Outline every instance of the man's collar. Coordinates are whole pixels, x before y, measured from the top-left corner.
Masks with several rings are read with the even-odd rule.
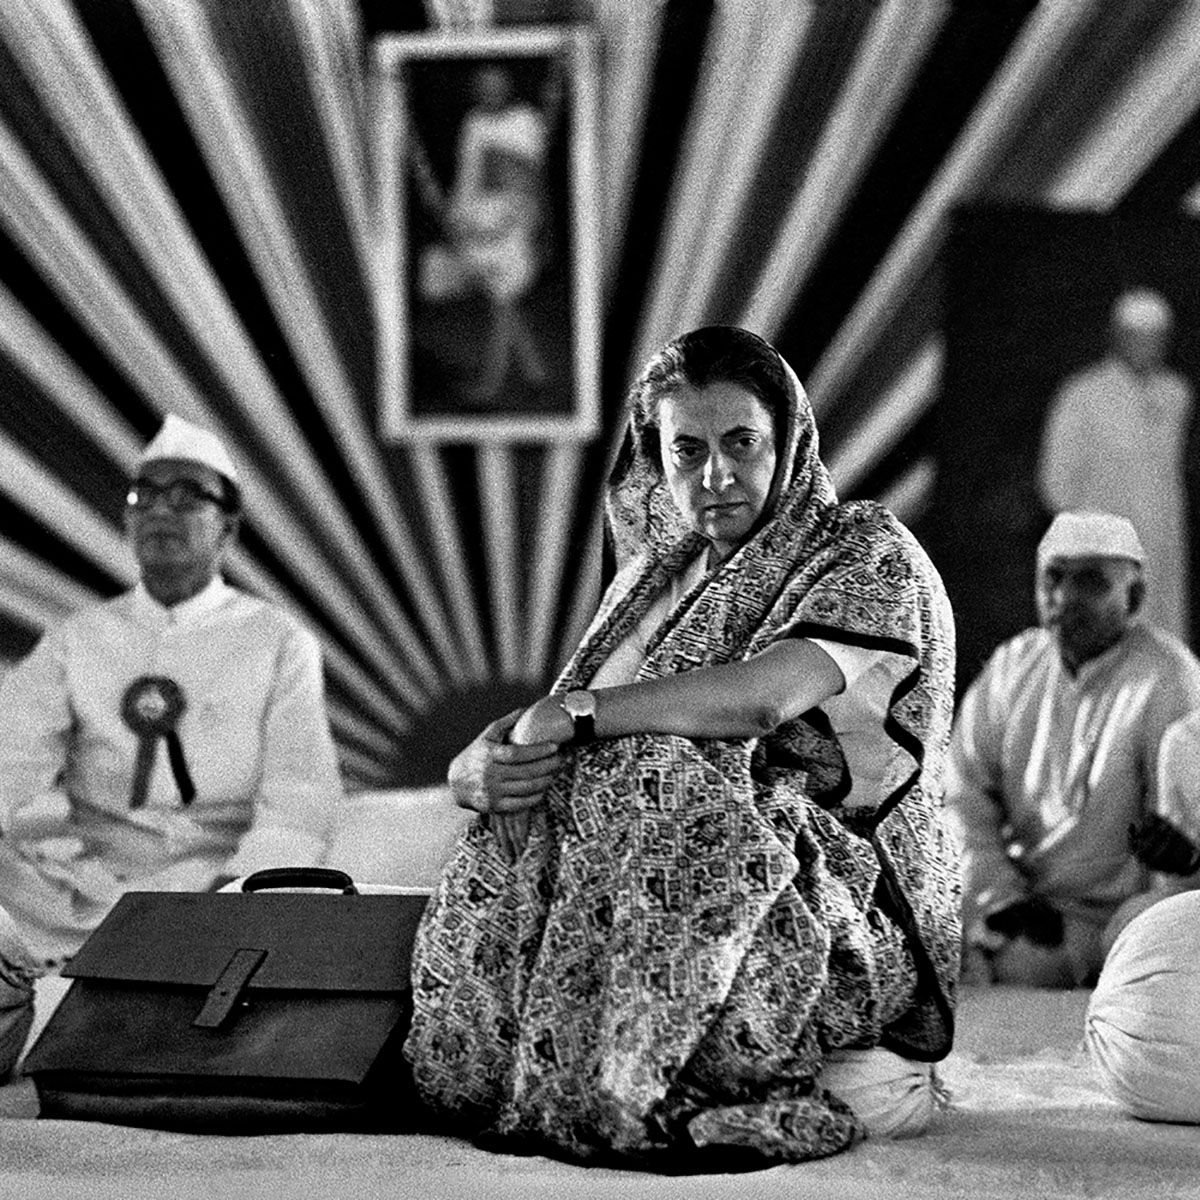
[[[1128,381],[1139,383],[1147,383],[1154,380],[1165,373],[1167,368],[1164,362],[1144,370],[1137,370],[1124,358],[1116,354],[1110,354],[1107,359],[1119,373]]]
[[[220,576],[216,575],[196,596],[169,607],[160,604],[148,591],[140,580],[133,590],[132,599],[134,612],[147,623],[163,627],[191,623],[217,608],[233,590]]]
[[[1114,663],[1122,654],[1129,641],[1136,622],[1131,622],[1117,641],[1100,653],[1082,663],[1073,675],[1062,659],[1057,643],[1054,643],[1055,654],[1063,675],[1077,687],[1083,687],[1107,670],[1110,664]]]

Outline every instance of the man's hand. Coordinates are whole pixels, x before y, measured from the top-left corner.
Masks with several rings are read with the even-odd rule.
[[[1037,898],[1027,898],[990,914],[983,921],[988,929],[1009,939],[1023,937],[1037,945],[1045,947],[1055,947],[1061,945],[1063,937],[1063,922],[1061,914],[1045,901]]]
[[[1185,833],[1169,820],[1151,812],[1129,827],[1129,843],[1131,851],[1146,867],[1162,873],[1183,876],[1194,874],[1200,867],[1200,848]]]

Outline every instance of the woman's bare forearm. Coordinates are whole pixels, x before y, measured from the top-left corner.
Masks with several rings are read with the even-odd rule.
[[[596,735],[602,738],[642,733],[661,733],[697,738],[735,738],[759,736],[813,708],[839,692],[845,684],[841,672],[832,658],[812,642],[797,639],[778,642],[750,659],[619,686],[592,690],[597,702],[595,721]],[[513,729],[513,741],[567,741],[572,735],[571,721],[554,697],[547,697],[528,709]]]

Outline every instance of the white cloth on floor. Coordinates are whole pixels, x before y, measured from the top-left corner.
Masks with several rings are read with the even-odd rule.
[[[938,1090],[932,1064],[911,1060],[880,1047],[863,1050],[846,1049],[830,1051],[817,1082],[850,1106],[862,1121],[870,1137],[897,1138],[917,1136],[926,1131],[938,1105]]]
[[[1093,1068],[1108,1094],[1132,1115],[1143,1120],[1200,1123],[1200,892],[1192,891],[1166,898],[1136,917],[1121,931],[1112,947],[1090,1001],[1085,1021],[1086,1041]]]

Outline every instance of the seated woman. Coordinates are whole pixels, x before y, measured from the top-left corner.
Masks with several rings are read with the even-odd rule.
[[[703,1161],[699,1148],[748,1150],[752,1161],[807,1159],[840,1151],[865,1131],[918,1132],[928,1120],[933,1094],[930,1063],[949,1052],[959,936],[956,871],[939,810],[954,683],[952,618],[939,577],[914,539],[886,510],[867,502],[839,505],[819,455],[813,414],[797,378],[767,342],[741,329],[714,326],[679,337],[653,358],[630,392],[628,431],[610,481],[608,518],[619,567],[591,626],[549,697],[493,723],[453,761],[449,777],[459,803],[485,814],[466,831],[427,910],[414,956],[414,1021],[406,1049],[420,1093],[432,1107],[506,1147],[683,1167]]]

